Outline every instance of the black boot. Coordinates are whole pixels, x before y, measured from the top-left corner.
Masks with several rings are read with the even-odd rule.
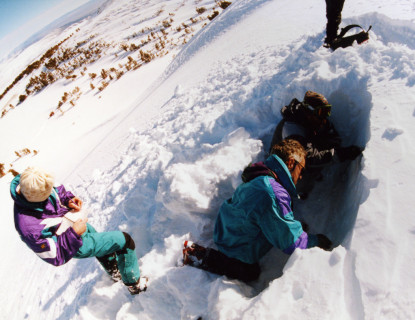
[[[147,290],[148,278],[146,277],[140,277],[138,281],[134,284],[125,284],[127,287],[131,295],[136,295],[140,293],[140,292],[144,292]]]
[[[122,280],[122,278],[118,268],[117,262],[117,258],[115,253],[111,253],[113,254],[106,255],[102,257],[96,257],[105,270],[110,276],[114,282],[118,282],[118,281]]]
[[[203,259],[205,258],[208,253],[208,249],[190,241],[185,240],[184,244],[183,255],[183,263],[184,265],[188,265],[196,267],[200,267],[203,263]]]

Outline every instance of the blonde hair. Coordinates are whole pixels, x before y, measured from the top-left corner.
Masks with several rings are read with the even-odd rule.
[[[274,154],[281,158],[285,163],[287,162],[289,158],[294,158],[296,161],[301,162],[301,160],[305,160],[306,158],[306,152],[302,145],[297,141],[293,139],[284,139],[284,140],[276,144],[272,147],[271,154]]]
[[[20,187],[20,190],[24,197],[30,202],[40,202],[45,201],[49,197],[52,192],[54,183],[54,176],[50,173],[38,167],[29,167],[21,174],[19,183]]]

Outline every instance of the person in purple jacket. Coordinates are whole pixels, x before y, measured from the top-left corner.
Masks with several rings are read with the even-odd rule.
[[[72,226],[68,225],[67,230],[62,230],[64,216],[70,212],[79,212],[82,208],[82,200],[66,190],[64,186],[54,187],[54,178],[52,174],[38,167],[28,167],[23,173],[16,176],[11,183],[10,191],[14,202],[14,215],[15,227],[22,241],[39,257],[46,262],[56,266],[63,265],[73,258],[83,258],[96,257],[101,264],[114,281],[122,280],[132,295],[145,291],[147,287],[147,278],[141,277],[135,250],[135,243],[129,234],[121,231],[98,232],[88,223],[86,218],[75,221]]]

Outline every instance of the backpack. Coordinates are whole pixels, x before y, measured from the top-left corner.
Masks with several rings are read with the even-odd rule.
[[[368,40],[369,38],[369,32],[372,27],[371,25],[366,32],[361,26],[356,24],[352,24],[342,28],[340,34],[331,42],[329,46],[333,51],[339,48],[340,47],[345,48],[352,45],[355,40],[359,44],[360,44]],[[345,37],[346,33],[352,29],[356,27],[362,29],[362,31],[356,34]]]

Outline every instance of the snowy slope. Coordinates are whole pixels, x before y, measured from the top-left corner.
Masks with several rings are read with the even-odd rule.
[[[8,319],[196,319],[313,319],[409,319],[414,317],[415,283],[413,244],[415,236],[411,173],[414,169],[415,73],[415,8],[411,1],[345,1],[344,24],[355,23],[374,27],[368,43],[332,53],[321,47],[325,34],[325,2],[294,1],[238,0],[203,28],[198,24],[187,43],[125,75],[99,93],[90,89],[90,81],[81,77],[73,82],[62,79],[33,96],[0,119],[0,131],[3,137],[0,163],[12,164],[19,172],[32,162],[53,168],[60,182],[84,199],[91,212],[89,222],[101,231],[119,229],[130,233],[136,242],[141,271],[151,279],[148,292],[132,298],[121,284],[113,284],[93,260],[73,261],[57,269],[45,264],[24,246],[14,230],[11,201],[8,192],[11,173],[0,179],[1,197],[5,218],[0,233],[7,244],[1,269],[1,318]],[[217,210],[223,200],[229,197],[239,183],[241,170],[251,161],[262,160],[266,155],[273,130],[280,118],[279,109],[294,97],[301,99],[308,88],[323,93],[334,106],[332,118],[343,138],[344,145],[355,144],[365,147],[363,157],[352,163],[334,165],[326,171],[323,182],[318,183],[307,201],[296,203],[296,214],[310,225],[312,233],[326,233],[337,246],[331,253],[315,249],[294,252],[291,258],[274,249],[261,262],[262,273],[259,280],[249,285],[180,265],[182,241],[187,238],[213,246],[212,233]],[[93,32],[100,38],[115,43],[170,16],[176,24],[196,14],[195,7],[214,7],[214,1],[118,1],[110,3],[93,19],[82,20],[59,33],[59,40],[80,29],[70,41],[79,42]],[[70,90],[78,85],[83,94],[63,116],[47,118],[64,91]],[[87,68],[89,73],[128,60],[118,46],[112,46],[104,57]],[[49,47],[56,43],[56,33],[29,47],[21,54],[29,58],[32,48]],[[14,152],[23,148],[40,151],[36,156],[14,157]],[[7,101],[19,92],[17,86],[0,103]]]

